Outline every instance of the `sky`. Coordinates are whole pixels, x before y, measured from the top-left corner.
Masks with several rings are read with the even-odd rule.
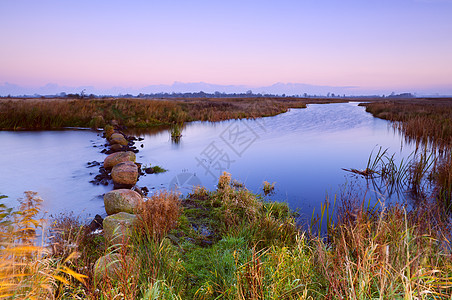
[[[268,1],[264,0],[192,1],[188,0],[146,1],[82,0],[72,1],[0,0],[0,91],[8,85],[34,89],[50,84],[63,88],[88,86],[99,91],[104,90],[137,91],[141,88],[154,85],[171,85],[175,82],[192,83],[202,82],[220,85],[237,85],[256,88],[281,83],[300,83],[314,86],[349,87],[362,94],[377,92],[407,92],[452,94],[452,0],[286,0]]]

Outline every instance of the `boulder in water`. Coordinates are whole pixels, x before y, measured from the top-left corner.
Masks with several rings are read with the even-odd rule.
[[[121,212],[134,213],[138,205],[143,201],[141,195],[133,190],[125,189],[118,189],[109,192],[104,195],[104,199],[105,209],[108,215],[115,214]]]
[[[125,146],[126,146],[128,145],[128,141],[125,139],[124,135],[123,135],[119,133],[115,133],[113,134],[112,134],[109,140],[109,141],[111,145],[115,144],[119,144]]]
[[[127,151],[123,152],[119,152],[113,153],[107,156],[105,159],[103,164],[105,169],[110,169],[114,167],[116,165],[120,163],[128,161],[135,162],[136,158],[136,154],[131,151]]]
[[[111,174],[112,179],[115,184],[124,186],[131,186],[135,185],[138,179],[138,168],[136,164],[134,162],[130,161],[126,161],[126,162],[119,163],[115,165],[112,169]]]

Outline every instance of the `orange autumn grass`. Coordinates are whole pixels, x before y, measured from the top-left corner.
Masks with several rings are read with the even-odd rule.
[[[49,249],[43,246],[38,246],[39,243],[43,244],[47,241],[42,236],[39,242],[38,231],[45,232],[45,221],[38,218],[42,200],[32,192],[25,192],[25,199],[21,199],[19,210],[15,211],[0,203],[0,299],[60,299],[70,296],[68,292],[74,281],[84,282],[85,276],[76,272],[71,269],[71,261],[77,257],[77,253],[73,252],[64,258],[53,258]]]

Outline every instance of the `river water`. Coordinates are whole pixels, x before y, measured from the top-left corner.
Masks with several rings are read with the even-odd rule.
[[[183,193],[188,192],[192,186],[200,184],[213,190],[220,174],[224,171],[231,173],[232,177],[256,193],[262,193],[263,181],[276,182],[275,193],[265,198],[286,202],[306,217],[310,216],[314,208],[318,210],[327,195],[331,198],[341,193],[355,179],[341,168],[365,169],[370,153],[382,147],[398,157],[406,157],[414,150],[414,146],[405,143],[404,137],[390,126],[389,122],[375,118],[356,103],[312,104],[305,109],[293,109],[281,115],[253,120],[232,120],[214,123],[204,122],[194,122],[186,124],[182,132],[182,137],[178,143],[172,141],[168,129],[139,134],[144,139],[136,144],[140,151],[137,155],[137,161],[148,166],[158,165],[169,170],[165,173],[141,176],[138,185],[148,187],[152,193],[161,188],[171,189],[176,187]],[[87,163],[93,161],[102,162],[106,155],[99,152],[105,142],[96,131],[84,130],[65,130],[61,131],[0,132],[0,167],[0,194],[7,195],[8,199],[2,199],[11,205],[28,190],[36,191],[44,200],[44,209],[54,215],[64,211],[84,215],[105,214],[102,195],[113,187],[97,186],[89,183],[98,172],[98,167],[88,168]]]

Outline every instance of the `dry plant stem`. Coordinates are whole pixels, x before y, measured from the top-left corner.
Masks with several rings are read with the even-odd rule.
[[[65,259],[53,257],[48,249],[38,245],[37,229],[44,235],[46,231],[44,227],[45,220],[38,218],[42,199],[32,192],[25,192],[25,198],[20,201],[20,205],[17,211],[6,209],[3,205],[0,220],[0,298],[23,299],[57,299],[73,286],[74,281],[84,282],[87,277],[74,271],[70,268],[71,262],[79,256],[76,252],[70,253]],[[43,235],[41,243],[47,239]]]

